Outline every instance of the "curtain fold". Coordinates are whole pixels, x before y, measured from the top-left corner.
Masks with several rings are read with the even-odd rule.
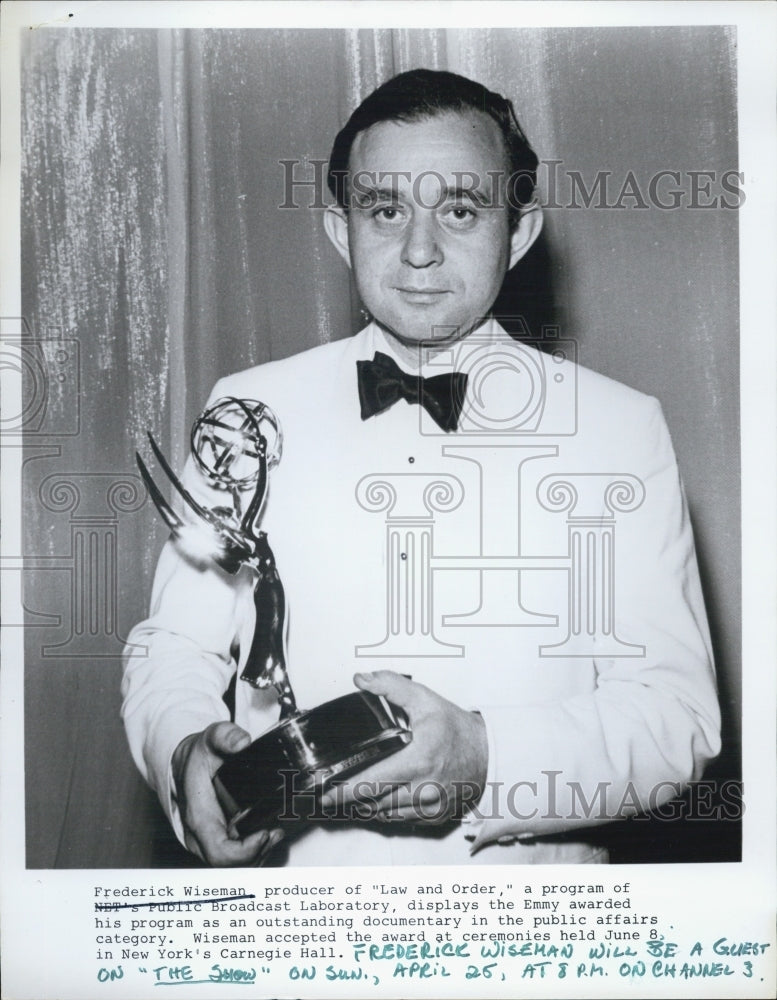
[[[157,36],[160,107],[165,150],[167,248],[167,330],[169,346],[169,408],[168,453],[175,468],[181,468],[185,457],[186,442],[179,431],[186,418],[187,386],[186,374],[187,368],[186,333],[189,322],[189,208],[191,201],[189,163],[189,89],[184,34],[181,30],[161,29]]]

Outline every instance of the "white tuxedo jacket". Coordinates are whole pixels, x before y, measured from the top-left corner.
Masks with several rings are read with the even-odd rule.
[[[288,845],[289,865],[556,863],[606,860],[606,853],[585,843],[587,827],[664,803],[719,752],[719,715],[708,632],[689,519],[671,443],[658,402],[577,365],[566,343],[549,355],[514,341],[492,320],[422,367],[427,376],[456,368],[470,375],[459,430],[445,435],[420,407],[402,402],[364,422],[360,418],[355,362],[379,351],[395,355],[390,339],[372,324],[356,336],[224,378],[210,397],[233,396],[264,401],[279,416],[284,436],[282,460],[271,473],[263,520],[288,597],[288,667],[299,705],[306,708],[351,691],[354,671],[387,668],[409,675],[459,705],[483,713],[489,740],[488,788],[464,823],[442,830],[338,823],[315,825]],[[254,616],[250,573],[229,574],[190,562],[168,542],[159,562],[148,619],[135,627],[128,640],[148,653],[126,659],[123,715],[133,757],[182,835],[169,771],[171,755],[182,738],[230,715],[221,696],[250,648]],[[237,680],[235,721],[256,737],[278,719],[275,698]],[[203,503],[224,504],[188,463],[184,480]]]

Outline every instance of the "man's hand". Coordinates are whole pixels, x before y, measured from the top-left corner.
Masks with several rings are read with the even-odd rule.
[[[359,805],[356,813],[364,818],[415,823],[441,823],[453,817],[460,818],[463,806],[468,802],[476,803],[482,794],[487,774],[488,748],[484,721],[478,713],[464,710],[423,685],[415,683],[392,671],[377,671],[369,674],[357,673],[353,680],[360,689],[385,697],[406,712],[413,734],[412,742],[397,753],[358,773],[349,782],[330,791],[321,799],[324,810]]]
[[[173,755],[172,766],[180,813],[183,823],[186,847],[193,853],[212,866],[247,866],[262,865],[271,849],[283,838],[282,830],[259,831],[241,840],[231,837],[227,830],[227,824],[213,788],[212,778],[226,757],[247,747],[251,741],[249,734],[232,722],[220,722],[186,738],[179,744]]]

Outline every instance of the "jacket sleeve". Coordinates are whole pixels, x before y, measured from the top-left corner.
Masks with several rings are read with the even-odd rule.
[[[650,398],[648,420],[639,424],[639,438],[629,464],[645,486],[645,498],[640,508],[618,518],[615,547],[615,629],[619,640],[646,647],[642,656],[594,658],[595,685],[592,691],[560,701],[522,706],[478,706],[488,727],[490,756],[487,793],[465,828],[474,850],[496,840],[525,839],[567,831],[620,818],[658,806],[681,792],[686,782],[700,778],[706,763],[720,752],[720,718],[709,636],[689,516],[669,434],[658,402]],[[538,669],[548,669],[548,660],[538,662]]]

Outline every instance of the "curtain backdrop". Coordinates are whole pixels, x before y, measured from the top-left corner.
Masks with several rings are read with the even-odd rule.
[[[351,334],[364,320],[347,271],[325,238],[312,188],[297,184],[290,193],[300,208],[287,207],[290,181],[311,179],[349,113],[367,93],[394,73],[419,66],[460,71],[513,98],[523,128],[542,160],[546,224],[540,243],[509,277],[499,303],[500,314],[534,337],[550,326],[577,341],[581,362],[661,399],[673,435],[693,517],[715,645],[726,728],[725,752],[710,774],[721,779],[739,774],[740,630],[737,212],[700,205],[721,194],[719,177],[737,169],[734,29],[675,27],[484,30],[187,30],[39,29],[29,33],[23,65],[23,354],[27,406],[24,474],[26,819],[29,867],[141,867],[164,862],[165,821],[130,760],[119,716],[121,639],[146,612],[153,568],[165,534],[136,474],[133,455],[150,429],[178,469],[186,456],[188,429],[218,376]],[[736,857],[738,828],[719,824],[696,837],[628,824],[612,831],[617,858],[649,860],[652,841],[663,838],[659,859],[708,860]],[[646,205],[627,196],[618,208],[567,204],[572,170],[590,187],[599,172],[609,171],[609,202],[616,201],[630,170]],[[662,170],[679,171],[686,203],[672,211],[648,199],[649,180]]]

